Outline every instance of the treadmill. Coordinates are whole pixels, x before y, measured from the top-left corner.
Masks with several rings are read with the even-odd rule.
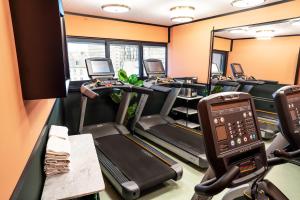
[[[154,92],[163,93],[167,96],[166,97],[158,114],[143,115],[144,108],[150,106],[146,105],[148,97],[149,96],[141,95],[141,100],[138,106],[136,115],[132,124],[132,128],[135,133],[155,143],[176,154],[182,158],[202,168],[207,168],[208,166],[204,146],[202,132],[177,124],[173,119],[168,116],[177,97],[180,91],[181,87],[188,87],[191,85],[177,82],[174,79],[166,77],[166,75],[161,61],[156,59],[148,59],[143,62],[148,78],[144,85],[154,90]],[[156,97],[152,95],[148,102],[157,101]]]
[[[231,68],[233,75],[237,82],[241,84],[239,91],[246,92],[252,95],[254,101],[259,122],[262,136],[265,139],[273,139],[279,131],[277,126],[278,122],[278,117],[276,111],[275,104],[272,95],[275,91],[284,86],[284,85],[280,84],[276,81],[266,80],[257,80],[253,77],[246,77],[243,69],[240,63],[232,63]]]
[[[176,162],[130,134],[124,123],[132,92],[138,93],[147,96],[153,91],[149,89],[127,85],[113,78],[114,72],[111,60],[107,58],[88,58],[86,62],[88,73],[92,80],[83,84],[80,89],[82,94],[81,105],[81,113],[79,129],[80,134],[91,133],[93,137],[102,171],[106,177],[120,194],[125,199],[136,199],[146,190],[171,179],[178,180],[182,177],[182,167]],[[88,104],[95,106],[98,99],[103,99],[106,94],[110,94],[114,90],[119,90],[123,91],[122,99],[118,109],[116,117],[114,122],[101,123],[86,125],[85,121],[86,111],[91,111],[89,114],[93,115],[97,110],[92,108],[87,109]],[[103,107],[102,111],[104,116],[109,114],[104,110],[108,105]]]

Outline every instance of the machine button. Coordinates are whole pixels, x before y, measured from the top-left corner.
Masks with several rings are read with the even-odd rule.
[[[231,140],[231,146],[235,146],[235,141],[233,140]]]
[[[235,137],[232,135],[229,136],[233,139]]]
[[[248,113],[250,117],[252,116],[252,112],[249,111]]]
[[[247,117],[247,113],[243,113],[243,117],[246,118]]]
[[[215,118],[214,121],[215,124],[219,124],[217,123],[219,122],[217,118]]]
[[[221,117],[220,120],[223,124],[225,121],[224,117]]]
[[[228,123],[228,126],[231,126],[231,123]]]
[[[241,138],[238,138],[237,141],[238,144],[241,144],[242,140],[241,142]]]
[[[249,140],[247,139],[249,138],[245,137],[243,138],[244,142],[247,142]]]
[[[240,123],[240,121],[237,121],[238,126]]]
[[[253,141],[254,140],[256,139],[256,135],[254,134],[252,134]]]
[[[253,138],[251,134],[250,137],[251,141]]]

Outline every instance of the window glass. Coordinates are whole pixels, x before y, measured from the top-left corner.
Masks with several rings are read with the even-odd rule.
[[[225,75],[226,73],[226,64],[227,56],[226,52],[218,52],[220,51],[216,52],[217,51],[213,52],[212,63],[212,73],[215,74],[221,74]]]
[[[70,80],[72,81],[85,80],[89,80],[89,78],[87,72],[85,61],[86,58],[97,57],[105,57],[105,43],[103,42],[75,41],[69,40],[68,43],[68,56],[69,60]]]
[[[109,45],[110,49],[110,57],[112,61],[112,63],[114,67],[115,73],[115,77],[117,77],[118,72],[120,69],[124,69],[127,73],[129,75],[134,74],[139,75],[139,49],[138,45],[117,44],[111,44]]]

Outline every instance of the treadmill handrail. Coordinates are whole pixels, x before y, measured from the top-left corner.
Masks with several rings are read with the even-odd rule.
[[[114,85],[107,87],[109,86],[97,87],[92,89],[88,87],[87,86],[88,83],[84,83],[80,88],[80,92],[84,95],[90,98],[91,99],[95,99],[95,98],[100,95],[96,92],[103,90],[101,91],[106,90],[119,89],[123,90],[127,92],[131,92],[133,88],[128,85]]]
[[[195,191],[196,193],[208,196],[212,196],[218,194],[230,185],[233,180],[240,174],[240,170],[238,166],[234,166],[224,174],[224,175],[217,179],[209,180],[205,182],[199,184],[195,186]]]
[[[149,95],[153,93],[153,89],[145,88],[146,87],[133,86],[132,84],[131,88],[131,92],[135,92]]]

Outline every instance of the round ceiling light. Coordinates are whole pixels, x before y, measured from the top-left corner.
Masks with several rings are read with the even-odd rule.
[[[124,13],[130,11],[130,7],[126,5],[122,4],[106,4],[104,5],[100,8],[103,8],[101,9],[107,12],[116,13]]]
[[[265,0],[235,0],[233,1],[232,1],[231,5],[235,7],[241,8],[252,7],[263,3],[267,1]]]
[[[190,6],[178,6],[170,9],[171,15],[171,21],[178,23],[183,23],[192,21],[194,18],[194,16],[195,8]]]
[[[275,30],[257,30],[256,33],[256,38],[260,40],[270,40],[273,36],[274,38],[275,32]]]

